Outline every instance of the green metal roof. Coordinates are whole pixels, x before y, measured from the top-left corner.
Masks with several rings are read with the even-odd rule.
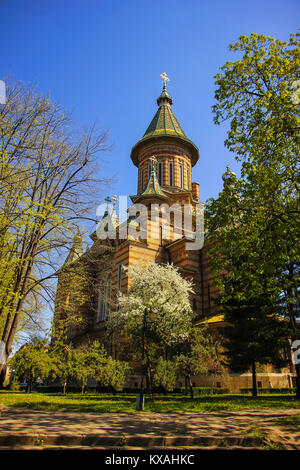
[[[147,129],[143,137],[146,137],[159,135],[172,135],[172,136],[176,135],[180,137],[186,137],[182,129],[171,108],[169,104],[162,104],[159,108]]]
[[[167,91],[165,83],[162,92],[157,101],[159,107],[156,113],[142,138],[138,142],[132,149],[131,156],[134,163],[137,164],[137,151],[140,145],[152,138],[163,137],[171,137],[182,140],[189,144],[192,154],[192,164],[195,164],[199,157],[199,153],[198,149],[192,141],[188,139],[173,112],[171,106],[173,102]]]
[[[181,137],[186,137],[183,130],[175,116],[171,108],[172,99],[167,92],[165,84],[163,90],[160,96],[157,101],[159,108],[147,129],[143,137],[146,137],[158,135],[177,135]]]
[[[135,199],[135,203],[145,198],[150,198],[154,196],[161,199],[168,199],[168,197],[164,192],[159,184],[157,179],[156,176],[156,172],[154,166],[152,166],[151,173],[149,178],[148,183],[144,191],[139,195],[137,199]]]
[[[72,263],[81,257],[83,253],[83,249],[82,245],[83,243],[83,239],[80,233],[79,228],[78,231],[76,235],[75,235],[73,239],[73,243],[71,249],[70,249],[67,257],[63,265],[64,266]]]

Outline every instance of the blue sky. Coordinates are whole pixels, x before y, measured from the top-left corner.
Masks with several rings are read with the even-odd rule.
[[[211,108],[214,102],[214,76],[227,60],[235,60],[234,54],[229,52],[228,45],[237,40],[240,35],[248,35],[252,32],[261,33],[285,40],[298,29],[299,2],[295,0],[217,0],[213,1],[191,0],[25,0],[0,0],[0,80],[8,77],[37,83],[40,91],[47,94],[73,112],[80,126],[87,126],[95,121],[104,129],[109,129],[112,151],[105,159],[106,164],[100,175],[115,177],[117,181],[108,190],[108,194],[131,195],[136,193],[137,171],[130,159],[131,148],[141,138],[157,109],[156,100],[161,91],[160,73],[166,72],[171,79],[168,89],[174,101],[173,109],[186,134],[199,147],[200,159],[193,171],[193,180],[200,183],[200,198],[203,202],[210,197],[216,197],[222,186],[221,176],[228,164],[238,172],[238,167],[233,154],[225,150],[226,126],[214,126]]]
[[[241,34],[248,35],[252,32],[261,33],[285,40],[298,29],[299,2],[291,0],[230,1],[175,0],[153,1],[135,0],[64,0],[38,0],[16,1],[2,0],[0,4],[0,24],[1,56],[0,79],[9,76],[28,82],[37,82],[40,90],[73,111],[79,125],[86,126],[96,120],[100,127],[109,129],[112,151],[105,159],[104,175],[116,177],[117,181],[109,189],[109,194],[136,194],[137,171],[130,159],[130,149],[142,136],[157,109],[156,100],[161,90],[160,73],[166,72],[171,79],[168,89],[174,101],[173,109],[186,134],[200,149],[200,159],[193,171],[193,180],[200,183],[200,197],[203,202],[208,198],[217,196],[222,186],[221,176],[227,164],[237,171],[238,167],[233,155],[224,148],[226,126],[219,127],[213,124],[211,108],[214,101],[214,76],[227,60],[234,60],[234,54],[229,52],[228,45],[236,41]]]

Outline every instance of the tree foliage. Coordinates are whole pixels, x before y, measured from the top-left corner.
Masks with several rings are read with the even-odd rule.
[[[96,372],[95,377],[103,386],[108,387],[112,387],[114,391],[120,391],[124,388],[127,377],[131,369],[128,363],[124,361],[115,360],[110,355],[105,359],[104,367],[100,368],[96,368]]]
[[[153,378],[154,380],[154,384],[158,387],[163,387],[165,391],[171,391],[175,388],[177,376],[177,364],[173,361],[167,360],[160,356],[157,362]]]
[[[290,319],[291,338],[297,338],[299,331],[296,320],[299,313],[299,179],[299,100],[295,98],[299,66],[299,42],[293,34],[287,43],[262,35],[252,34],[248,37],[242,36],[229,48],[240,57],[234,62],[228,62],[221,68],[222,72],[216,76],[216,103],[213,108],[215,121],[217,125],[226,120],[231,121],[225,145],[230,149],[241,164],[241,177],[230,176],[218,198],[209,200],[206,205],[207,245],[211,260],[211,267],[214,272],[223,301],[232,300],[236,303],[270,294],[273,300],[285,306],[285,315]],[[298,395],[300,396],[300,371],[298,365],[297,370]],[[233,290],[233,284],[227,280],[233,280],[238,289]]]
[[[150,341],[170,344],[184,338],[188,333],[192,319],[192,310],[190,304],[189,295],[192,291],[192,287],[191,282],[181,276],[178,271],[178,268],[172,265],[151,264],[147,266],[136,265],[127,269],[130,282],[128,294],[120,294],[119,299],[119,308],[116,314],[111,316],[111,328],[116,324],[124,326],[127,333],[131,334],[133,338],[141,338],[142,331],[145,327],[145,335],[146,341]],[[146,329],[144,322],[146,312]]]
[[[287,183],[296,185],[300,182],[296,180],[297,163],[295,158],[298,152],[299,138],[299,101],[293,99],[299,72],[299,61],[300,57],[298,35],[291,34],[289,42],[284,42],[271,37],[253,33],[248,37],[242,35],[236,43],[230,45],[230,50],[242,57],[234,62],[228,62],[221,67],[222,73],[215,76],[217,88],[215,94],[217,102],[213,107],[215,123],[219,124],[225,120],[230,119],[230,128],[225,145],[244,163],[243,168],[244,172],[252,171],[255,178],[255,164],[268,166],[272,163],[276,164],[276,168],[281,170],[281,175],[286,174]]]
[[[257,365],[268,364],[272,364],[278,369],[286,365],[288,361],[286,356],[286,352],[288,347],[288,327],[287,322],[281,314],[283,309],[281,304],[272,300],[272,294],[266,291],[263,295],[253,297],[249,296],[246,300],[237,300],[235,295],[230,299],[222,303],[225,315],[225,322],[230,325],[225,328],[224,333],[225,338],[224,345],[226,349],[227,364],[230,369],[235,372],[241,373],[252,370],[252,392],[253,396],[257,396],[256,371]],[[234,285],[233,292],[238,291],[238,288]]]
[[[206,328],[202,326],[203,327],[195,327],[189,332],[189,336],[176,347],[174,352],[175,354],[175,358],[179,374],[185,378],[187,387],[189,386],[191,398],[193,398],[192,377],[198,374],[203,374],[216,373],[221,366],[221,362],[218,358],[218,351],[219,347],[218,343],[208,332]]]
[[[47,345],[43,339],[30,344],[24,345],[14,356],[10,362],[11,367],[15,369],[16,376],[28,382],[29,386],[29,392],[31,392],[33,383],[39,378],[51,382],[59,380],[62,385],[63,393],[66,393],[68,385],[79,385],[83,394],[89,379],[93,379],[104,387],[112,387],[114,391],[121,391],[124,387],[126,379],[130,369],[127,363],[122,361],[118,361],[109,356],[104,347],[97,341],[74,348],[71,343],[67,344],[60,342],[56,340],[55,344]]]
[[[100,152],[107,149],[105,132],[98,132],[94,126],[83,132],[77,130],[71,116],[61,106],[51,102],[49,98],[37,93],[34,87],[24,85],[20,83],[9,83],[6,104],[0,107],[0,264],[1,268],[0,285],[0,338],[5,342],[7,354],[9,354],[22,315],[30,314],[32,305],[37,307],[40,301],[53,302],[54,284],[52,280],[65,248],[71,243],[80,220],[88,220],[90,211],[96,207],[96,199],[102,180],[96,178],[95,162]]]
[[[190,304],[189,295],[192,291],[191,282],[185,279],[179,274],[178,269],[172,265],[149,264],[145,266],[136,265],[127,269],[130,282],[130,286],[127,294],[119,294],[119,307],[115,314],[111,314],[109,320],[109,332],[123,332],[129,337],[138,359],[146,362],[146,373],[151,383],[154,366],[155,356],[159,356],[165,348],[187,337],[191,328],[193,313]]]
[[[47,350],[47,346],[43,340],[39,340],[32,344],[25,344],[15,355],[9,365],[14,368],[15,374],[19,377],[28,382],[29,392],[31,392],[33,384],[39,377],[41,379],[49,377],[53,371],[53,359]]]

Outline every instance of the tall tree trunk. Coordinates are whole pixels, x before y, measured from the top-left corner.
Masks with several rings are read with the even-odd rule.
[[[189,377],[185,376],[185,390],[184,395],[187,396],[188,392],[188,378]]]
[[[287,309],[289,314],[292,333],[291,337],[292,342],[299,340],[300,336],[299,326],[296,321],[297,312],[294,310],[297,310],[297,306],[299,305],[297,296],[298,292],[296,287],[294,290],[291,287],[287,289]],[[294,364],[296,373],[296,396],[297,400],[300,400],[300,364]],[[294,265],[289,267],[289,277],[291,284],[295,276],[294,269]],[[296,302],[291,302],[293,301],[289,300],[294,298]],[[296,303],[296,308],[294,307]]]
[[[292,331],[292,337],[291,339],[292,343],[296,340],[298,340],[300,336],[299,332],[299,328],[296,322],[293,306],[289,304],[288,303],[288,307],[290,318],[290,323]],[[296,397],[299,401],[300,399],[300,364],[294,364],[295,369],[296,373]]]
[[[300,364],[296,364],[295,366],[296,372],[296,396],[297,400],[300,400]]]
[[[11,310],[6,320],[4,331],[2,337],[3,342],[6,343],[6,358],[8,358],[11,352],[13,342],[19,321],[20,316],[22,311],[23,304],[25,299],[24,295],[28,281],[28,279],[31,273],[33,264],[33,260],[36,255],[38,245],[34,241],[30,249],[31,253],[30,254],[31,256],[26,266],[26,262],[22,266],[21,272],[15,286],[15,293],[19,294],[21,298],[18,301],[16,306],[14,301],[13,301]],[[4,364],[0,364],[0,372],[2,371]]]
[[[63,393],[65,396],[66,392],[67,381],[65,378],[63,381]]]
[[[191,377],[189,374],[188,379],[188,383],[190,391],[190,396],[193,400],[194,398],[193,388],[192,384]]]
[[[28,392],[31,393],[32,391],[33,380],[34,380],[33,376],[31,376],[29,380],[28,387]]]
[[[152,371],[150,358],[146,346],[145,349],[145,353],[147,361],[147,369],[149,376],[149,392],[153,399],[153,384]]]
[[[146,384],[146,388],[148,394],[150,391],[150,385],[149,370],[148,363],[146,363],[145,366],[145,372]]]
[[[254,360],[252,363],[252,395],[253,397],[257,397],[257,389],[256,372],[256,365]]]

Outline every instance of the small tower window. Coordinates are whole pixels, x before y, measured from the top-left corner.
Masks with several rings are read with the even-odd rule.
[[[163,162],[158,162],[158,179],[159,185],[163,186]]]
[[[97,322],[103,321],[103,317],[105,312],[104,313],[105,308],[105,304],[103,298],[103,294],[100,289],[98,295],[97,316]]]
[[[100,284],[99,287],[98,295],[97,316],[97,322],[104,321],[107,319],[109,311],[110,303],[110,294],[111,296],[110,282],[106,276]]]
[[[122,263],[121,261],[118,265],[118,290],[120,293],[121,289],[122,275]]]
[[[173,186],[174,184],[174,168],[173,161],[169,161],[169,186]]]
[[[179,167],[179,182],[180,188],[182,188],[183,190],[184,184],[184,169],[183,164],[180,164]]]
[[[141,183],[140,188],[141,186],[141,191],[145,190],[144,189],[144,169],[142,166],[141,171]]]

